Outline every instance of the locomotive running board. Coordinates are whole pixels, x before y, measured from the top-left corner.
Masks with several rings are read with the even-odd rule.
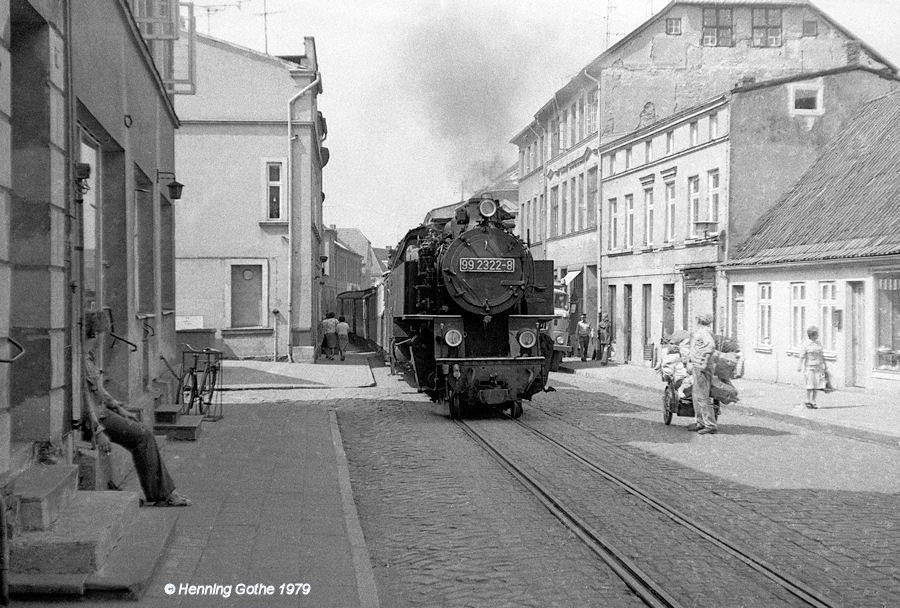
[[[465,363],[469,364],[488,363],[500,363],[505,362],[509,363],[530,362],[542,362],[546,357],[532,356],[527,357],[475,357],[453,358],[436,358],[435,361],[440,364]]]

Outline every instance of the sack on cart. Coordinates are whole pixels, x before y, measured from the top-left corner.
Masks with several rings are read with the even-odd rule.
[[[711,382],[710,389],[710,397],[718,401],[723,404],[731,403],[738,400],[738,391],[728,380],[724,380],[714,375]]]

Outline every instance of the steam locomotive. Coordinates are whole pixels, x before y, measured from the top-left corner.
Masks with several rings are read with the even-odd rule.
[[[554,282],[553,261],[533,260],[526,244],[512,232],[512,216],[489,196],[471,199],[457,208],[452,219],[440,220],[409,230],[391,257],[385,311],[393,320],[393,339],[390,356],[409,361],[419,389],[434,400],[447,403],[451,419],[459,419],[466,408],[489,407],[508,411],[515,419],[523,414],[522,401],[545,389],[554,343],[542,330],[554,316]]]

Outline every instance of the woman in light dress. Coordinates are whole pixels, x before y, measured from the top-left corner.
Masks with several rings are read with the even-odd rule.
[[[816,398],[817,392],[826,388],[826,369],[822,346],[819,340],[819,331],[814,325],[807,329],[808,338],[801,347],[801,354],[798,371],[804,372],[805,385],[807,396],[805,407],[812,409],[817,409]]]

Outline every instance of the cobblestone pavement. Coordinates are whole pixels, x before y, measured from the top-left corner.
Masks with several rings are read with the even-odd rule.
[[[348,457],[357,505],[379,588],[382,606],[511,606],[642,606],[625,585],[526,491],[448,420],[441,408],[418,397],[372,404],[362,401],[341,406],[338,418]]]
[[[544,393],[526,406],[525,420],[598,460],[658,498],[699,519],[701,523],[813,587],[838,606],[900,606],[900,532],[895,505],[900,491],[900,451],[725,410],[718,436],[699,436],[684,429],[687,418],[677,418],[671,427],[662,424],[661,391],[635,391],[586,378],[563,376],[554,379],[555,393]],[[578,606],[599,603],[572,601],[570,595],[551,593],[551,600],[533,593],[560,587],[553,569],[562,564],[558,555],[546,561],[530,545],[511,540],[508,513],[496,500],[514,505],[520,521],[520,534],[537,525],[539,538],[546,538],[548,522],[541,527],[535,500],[521,490],[471,443],[459,440],[460,430],[450,423],[442,406],[428,403],[421,395],[390,394],[389,386],[414,394],[405,384],[376,372],[384,402],[352,401],[339,406],[339,421],[350,461],[356,499],[384,606],[479,605],[524,605],[514,593],[523,581],[539,604]],[[585,499],[582,508],[593,512],[603,532],[620,534],[639,566],[669,575],[667,584],[691,597],[694,606],[795,605],[795,598],[768,588],[772,596],[750,600],[753,580],[733,581],[724,573],[704,582],[720,558],[709,555],[683,555],[665,558],[658,538],[630,513],[609,513],[599,491],[595,503]],[[509,434],[508,447],[519,450],[561,491],[588,483],[571,465],[553,464],[555,455],[532,451]],[[531,552],[511,575],[500,574],[523,548]],[[583,583],[569,568],[563,582],[569,593]],[[506,421],[485,419],[503,438]],[[454,507],[466,517],[448,518]],[[692,584],[709,592],[684,591]],[[492,550],[504,546],[504,561]],[[465,526],[481,521],[478,531]]]
[[[661,499],[694,514],[708,526],[717,529],[770,562],[785,568],[841,606],[900,606],[900,528],[896,506],[900,488],[900,453],[895,449],[809,431],[791,425],[727,412],[720,421],[720,435],[702,437],[675,426],[662,425],[660,396],[652,392],[628,391],[614,385],[566,377],[558,392],[542,396],[527,412],[526,421],[540,421],[542,429],[598,456],[603,463]],[[690,421],[682,417],[679,426]]]

